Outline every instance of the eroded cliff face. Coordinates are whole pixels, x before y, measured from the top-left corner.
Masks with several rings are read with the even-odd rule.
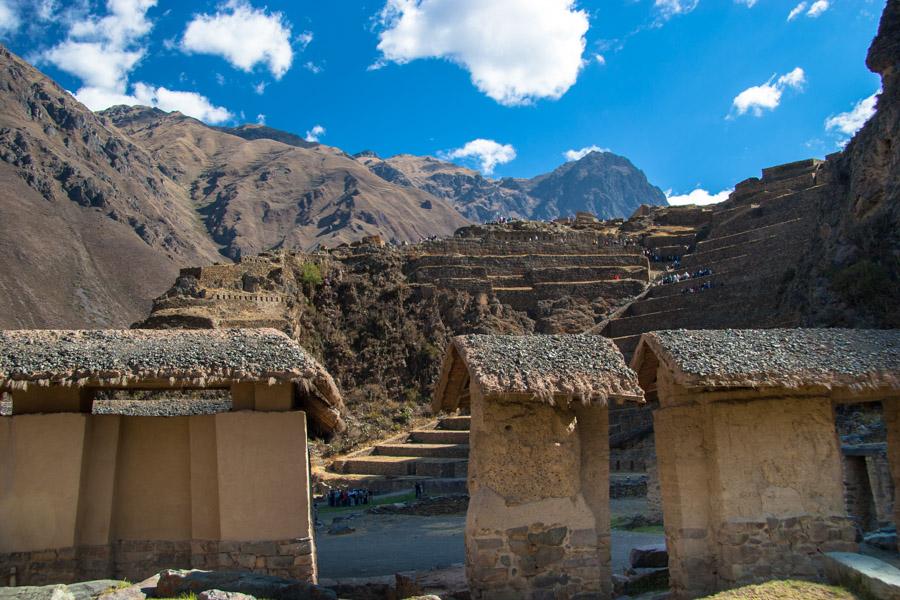
[[[882,90],[877,103],[877,112],[850,142],[840,156],[832,158],[835,182],[827,203],[822,207],[820,255],[808,257],[810,277],[806,294],[808,301],[807,325],[866,327],[900,327],[900,0],[889,0],[882,17],[878,33],[869,49],[867,66],[882,77]]]

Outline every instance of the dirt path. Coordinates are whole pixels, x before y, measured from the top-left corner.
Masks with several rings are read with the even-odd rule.
[[[361,512],[350,514],[344,523],[356,531],[345,535],[331,535],[327,533],[332,517],[324,517],[324,525],[316,528],[319,572],[321,578],[369,577],[394,574],[399,571],[441,568],[465,562],[464,539],[465,515],[428,517],[393,515],[368,515]],[[621,572],[626,565],[630,549],[637,546],[664,542],[662,534],[613,530],[612,535],[612,564],[614,573]]]

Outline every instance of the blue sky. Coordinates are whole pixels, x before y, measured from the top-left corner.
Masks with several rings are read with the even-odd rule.
[[[223,125],[258,121],[354,152],[371,148],[383,156],[406,153],[446,156],[499,176],[528,177],[551,170],[585,147],[605,148],[630,158],[656,184],[678,197],[699,188],[692,199],[705,201],[766,166],[832,152],[869,116],[880,81],[863,64],[885,0],[380,0],[176,2],[172,0],[110,0],[106,1],[0,0],[0,39],[95,109],[121,102],[159,105]]]

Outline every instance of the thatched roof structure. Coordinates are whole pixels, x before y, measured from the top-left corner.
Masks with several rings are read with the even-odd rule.
[[[343,402],[334,381],[324,368],[301,347],[283,333],[274,329],[172,330],[135,330],[0,330],[0,391],[13,391],[35,386],[69,386],[111,388],[137,388],[151,383],[155,387],[208,388],[228,388],[232,383],[249,382],[273,383],[290,382],[298,386],[312,405],[305,407],[320,428],[327,432],[341,429],[343,424],[340,418]]]
[[[900,330],[800,329],[765,329],[761,330],[671,330],[644,334],[636,350],[632,363],[645,390],[651,390],[655,385],[657,367],[661,364],[672,373],[675,383],[690,388],[811,388],[851,392],[892,390],[900,392]]]
[[[447,348],[433,402],[434,410],[455,410],[468,392],[470,383],[478,386],[483,396],[514,396],[552,403],[576,401],[586,404],[605,404],[611,399],[643,402],[643,394],[634,372],[629,369],[618,349],[611,340],[600,336],[572,335],[469,335],[454,337]]]

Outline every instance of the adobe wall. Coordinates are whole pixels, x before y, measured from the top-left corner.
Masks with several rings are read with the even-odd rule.
[[[661,408],[654,414],[659,474],[670,568],[670,582],[676,597],[694,597],[737,586],[777,578],[821,579],[824,573],[820,558],[824,551],[855,551],[855,529],[844,508],[840,447],[834,424],[831,400],[819,397],[773,397],[751,400],[728,400],[727,394],[719,394],[715,402],[703,403],[703,395],[673,394],[660,390]]]
[[[244,412],[174,418],[63,413],[18,415],[0,418],[0,482],[0,586],[14,568],[18,585],[40,584],[106,578],[140,580],[164,568],[240,569],[315,581],[316,569],[310,517],[305,413],[301,412]]]
[[[608,421],[606,407],[561,408],[529,399],[496,398],[484,399],[473,389],[470,443],[469,487],[470,499],[466,528],[466,567],[472,598],[536,598],[611,597],[609,512]]]

